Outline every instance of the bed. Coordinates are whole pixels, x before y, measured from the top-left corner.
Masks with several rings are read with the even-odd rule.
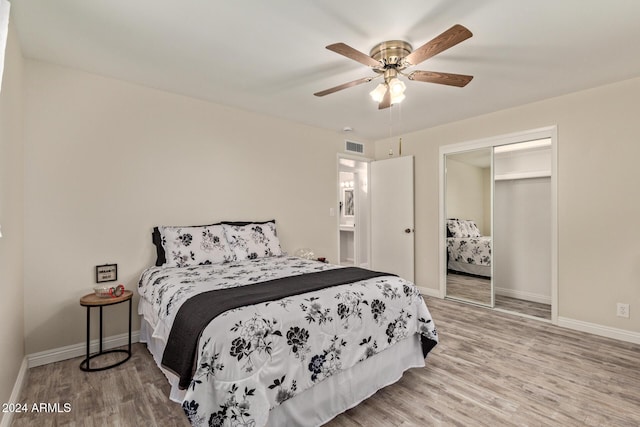
[[[170,399],[180,403],[193,426],[298,426],[320,425],[364,400],[380,389],[398,380],[407,369],[424,366],[426,356],[439,339],[428,309],[415,285],[396,276],[289,256],[280,248],[274,221],[224,223],[190,227],[159,227],[153,230],[159,261],[142,273],[139,284],[140,301],[138,310],[142,318],[141,337],[171,385]]]
[[[492,238],[489,236],[482,236],[476,224],[473,220],[465,220],[450,218],[447,222],[447,269],[452,272],[468,274],[485,277],[491,277],[491,264]]]

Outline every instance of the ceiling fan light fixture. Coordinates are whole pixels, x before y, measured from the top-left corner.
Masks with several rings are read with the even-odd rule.
[[[387,91],[387,85],[383,83],[381,83],[377,85],[375,89],[370,92],[370,95],[373,100],[378,103],[382,101]]]
[[[403,95],[406,88],[406,85],[402,81],[397,78],[393,78],[389,80],[388,84],[390,92],[392,97],[395,96]]]

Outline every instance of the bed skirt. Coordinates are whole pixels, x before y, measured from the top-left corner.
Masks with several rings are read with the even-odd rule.
[[[415,334],[408,338],[348,369],[341,371],[277,406],[270,411],[268,426],[318,426],[327,422],[339,414],[355,406],[372,395],[378,390],[399,380],[405,371],[411,368],[425,366],[425,361],[422,355],[420,335]],[[146,344],[157,365],[166,376],[171,386],[170,400],[182,404],[185,391],[178,388],[179,377],[160,366],[165,346],[164,342],[151,336],[153,329],[143,317],[140,332],[140,341]]]
[[[491,278],[491,266],[464,263],[456,261],[449,259],[448,264],[448,269],[453,272],[460,272],[473,275],[486,277],[487,278]]]

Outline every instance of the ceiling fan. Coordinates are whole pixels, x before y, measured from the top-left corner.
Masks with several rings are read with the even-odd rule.
[[[405,83],[398,79],[398,75],[406,76],[410,80],[464,87],[472,80],[473,76],[457,74],[415,70],[410,73],[402,72],[407,68],[414,66],[450,48],[471,37],[472,33],[462,25],[455,25],[414,51],[408,42],[400,40],[393,40],[380,43],[372,48],[369,56],[343,43],[337,43],[326,46],[327,49],[368,66],[379,75],[359,79],[318,92],[313,95],[321,97],[348,88],[369,82],[379,77],[384,77],[384,83],[380,83],[370,94],[375,101],[379,103],[378,109],[385,109],[404,100]]]

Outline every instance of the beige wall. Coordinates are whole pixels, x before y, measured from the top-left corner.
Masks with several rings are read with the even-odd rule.
[[[0,288],[2,292],[0,300],[0,402],[8,402],[25,353],[23,335],[24,329],[23,288],[23,175],[22,94],[22,58],[15,30],[10,25],[5,57],[5,65],[0,100],[0,223],[3,236],[0,240]]]
[[[402,136],[404,152],[415,156],[416,186],[416,281],[419,286],[438,289],[438,182],[438,146],[490,137],[553,125],[558,125],[558,215],[559,245],[558,268],[559,316],[640,333],[640,227],[635,226],[640,215],[640,202],[637,186],[640,181],[640,169],[636,166],[640,155],[640,126],[638,100],[640,96],[640,78],[637,78],[425,130]],[[398,143],[395,139],[376,141],[376,158],[386,158],[389,150]],[[630,302],[631,319],[616,317],[616,302]]]
[[[474,220],[482,235],[491,235],[491,229],[486,227],[485,214],[487,211],[485,205],[488,200],[490,205],[490,181],[488,187],[486,181],[487,176],[485,169],[462,162],[454,159],[455,155],[447,157],[446,192],[446,218],[456,218],[464,220]],[[488,188],[489,194],[484,194]]]
[[[25,316],[26,354],[84,342],[85,313],[78,303],[80,296],[93,290],[95,265],[117,262],[120,283],[134,290],[141,271],[155,261],[150,232],[155,225],[201,224],[221,220],[262,220],[276,218],[283,248],[291,253],[302,246],[312,248],[316,254],[337,262],[337,217],[329,217],[329,209],[337,206],[337,153],[343,149],[344,138],[341,134],[250,113],[40,62],[26,60],[25,198],[25,294],[29,295]],[[107,309],[105,336],[126,332],[126,304]],[[139,326],[137,318],[132,329]]]

